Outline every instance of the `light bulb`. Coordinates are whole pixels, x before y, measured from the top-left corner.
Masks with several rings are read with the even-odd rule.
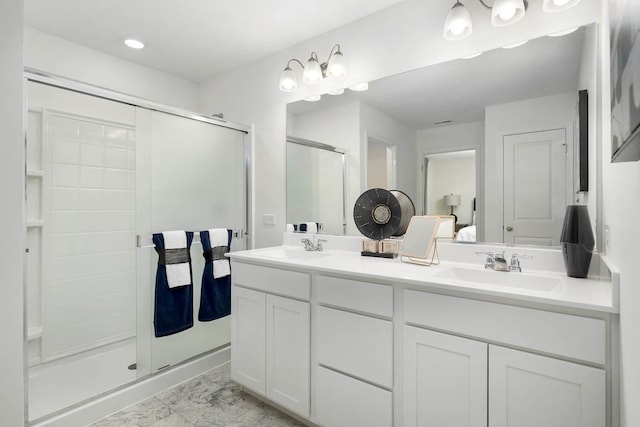
[[[506,7],[502,9],[501,9],[498,14],[502,20],[507,21],[511,19],[515,16],[516,12],[516,9],[512,7]]]
[[[472,32],[472,24],[471,17],[468,11],[461,2],[456,2],[450,11],[445,21],[443,33],[443,37],[448,40],[458,40],[469,36]]]
[[[295,75],[290,67],[286,67],[282,72],[280,76],[279,85],[279,89],[284,92],[293,92],[297,90],[297,79]]]
[[[566,5],[570,0],[552,0],[554,5],[558,7],[561,7]]]
[[[347,70],[346,63],[342,54],[339,49],[337,52],[332,55],[328,63],[327,68],[327,73],[331,76],[335,78],[346,78],[347,74]]]
[[[323,77],[321,67],[317,60],[312,56],[308,61],[304,68],[303,77],[303,82],[307,84],[316,84],[321,82]]]
[[[321,95],[313,95],[311,96],[303,99],[306,101],[309,102],[316,102],[320,100],[321,99]]]
[[[558,12],[566,10],[573,7],[578,4],[582,0],[543,0],[543,6],[542,4],[543,11],[548,12]]]

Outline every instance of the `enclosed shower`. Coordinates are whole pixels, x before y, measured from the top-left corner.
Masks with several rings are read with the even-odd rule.
[[[247,128],[199,116],[47,76],[31,74],[27,80],[28,110],[26,152],[26,230],[28,246],[26,260],[26,293],[29,421],[35,420],[230,343],[229,317],[207,322],[194,321],[193,327],[176,334],[157,338],[153,329],[154,285],[158,258],[152,242],[152,234],[173,230],[198,231],[219,228],[232,230],[231,250],[244,249],[247,226]],[[204,262],[202,246],[196,238],[190,252],[193,275],[193,304],[197,313]]]

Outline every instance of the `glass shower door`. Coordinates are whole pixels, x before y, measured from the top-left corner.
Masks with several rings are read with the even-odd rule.
[[[235,231],[246,230],[246,186],[245,133],[205,122],[141,108],[136,110],[139,139],[137,164],[139,192],[148,196],[138,198],[138,233],[145,243],[153,233],[174,230],[193,231],[197,235],[199,231],[215,228],[227,228]],[[204,260],[202,247],[197,237],[191,247],[193,279],[193,302],[194,326],[177,334],[156,338],[153,332],[154,285],[158,256],[150,246],[138,248],[138,301],[138,340],[139,344],[138,363],[140,373],[153,372],[229,343],[230,339],[230,322],[228,317],[209,322],[198,322],[197,317]],[[244,249],[244,238],[239,237],[232,240],[232,250]],[[141,344],[150,341],[150,346]]]

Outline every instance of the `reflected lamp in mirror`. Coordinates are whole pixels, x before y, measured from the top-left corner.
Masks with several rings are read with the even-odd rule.
[[[484,7],[490,10],[491,14],[491,22],[493,26],[498,27],[507,26],[515,23],[523,18],[529,5],[528,0],[495,0],[492,5],[487,4],[484,0],[478,0]],[[459,40],[469,36],[472,32],[472,20],[469,11],[465,8],[464,4],[457,0],[451,9],[445,21],[443,35],[446,40]],[[543,12],[560,12],[568,9],[578,4],[581,0],[544,0],[542,6]]]
[[[450,208],[450,215],[453,215],[454,209],[456,207],[460,205],[461,201],[461,197],[459,194],[455,194],[451,193],[451,194],[443,196],[444,202],[444,204]]]
[[[289,60],[286,67],[281,73],[279,83],[279,90],[286,92],[295,92],[298,87],[298,83],[297,78],[291,67],[291,63],[298,63],[303,70],[303,82],[306,84],[316,84],[321,83],[324,79],[329,77],[337,79],[342,79],[347,77],[347,66],[339,44],[335,44],[331,50],[327,61],[320,63],[316,52],[311,52],[310,57],[304,66],[300,60],[294,58]]]

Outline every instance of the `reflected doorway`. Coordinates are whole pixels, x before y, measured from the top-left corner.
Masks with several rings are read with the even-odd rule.
[[[476,149],[450,152],[426,155],[424,161],[425,176],[424,189],[424,202],[423,211],[425,215],[448,215],[452,213],[457,217],[456,230],[468,226],[475,225],[476,217]],[[456,205],[447,205],[446,200],[456,200]],[[451,195],[460,197],[444,198]]]
[[[376,139],[369,137],[367,139],[367,189],[376,188],[395,189],[396,185],[396,147]]]

